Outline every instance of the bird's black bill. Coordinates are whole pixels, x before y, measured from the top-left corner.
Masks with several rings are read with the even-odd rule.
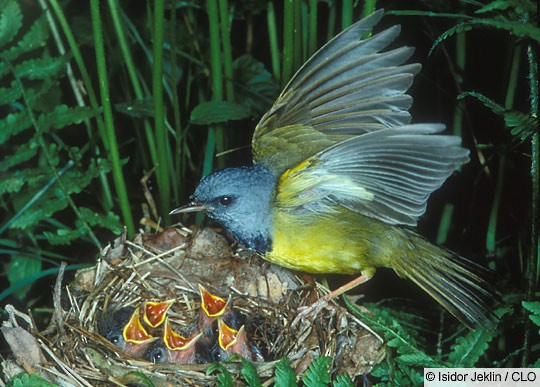
[[[210,209],[212,208],[202,203],[196,202],[197,201],[193,201],[184,205],[176,208],[172,210],[169,214],[170,215],[182,213],[205,211]]]

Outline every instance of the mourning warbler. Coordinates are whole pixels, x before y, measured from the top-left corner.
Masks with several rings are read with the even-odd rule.
[[[411,230],[425,211],[429,195],[441,186],[457,167],[467,162],[469,151],[460,146],[460,138],[442,134],[445,125],[435,123],[411,124],[409,110],[413,98],[405,93],[422,66],[418,64],[405,64],[413,52],[412,47],[385,48],[399,36],[400,26],[394,26],[361,40],[381,19],[383,12],[379,10],[348,28],[320,49],[300,68],[256,127],[252,142],[254,165],[218,171],[202,178],[189,203],[170,212],[176,213],[202,210],[225,227],[238,241],[271,262],[291,269],[318,274],[362,274],[339,292],[372,278],[377,267],[392,268],[398,275],[414,282],[469,327],[491,326],[491,312],[484,300],[490,298],[490,293],[471,262],[432,244]]]

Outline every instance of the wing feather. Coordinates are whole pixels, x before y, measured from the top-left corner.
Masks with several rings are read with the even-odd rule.
[[[468,150],[461,147],[459,137],[438,134],[445,129],[442,124],[416,124],[381,130],[364,134],[339,143],[324,150],[284,173],[279,181],[276,202],[277,206],[292,211],[305,212],[332,213],[340,206],[383,221],[390,224],[416,225],[417,219],[425,212],[429,195],[441,186],[451,173],[460,165],[468,161]]]
[[[254,161],[266,165],[277,176],[295,165],[332,145],[366,133],[408,124],[410,120],[409,110],[413,99],[405,93],[422,66],[418,64],[402,65],[412,54],[413,48],[402,47],[381,53],[400,34],[400,26],[393,26],[364,40],[359,40],[382,19],[383,11],[379,10],[351,26],[325,45],[304,64],[284,89],[272,107],[262,118],[255,130],[252,143]]]

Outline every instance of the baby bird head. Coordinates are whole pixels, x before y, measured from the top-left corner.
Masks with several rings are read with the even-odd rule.
[[[271,200],[274,194],[276,180],[270,171],[261,164],[249,167],[228,168],[213,173],[203,178],[200,182],[191,198],[191,202],[181,207],[174,209],[171,214],[199,211],[205,211],[210,218],[214,219],[226,229],[241,243],[248,248],[262,253],[270,250],[271,242],[270,228],[271,218]]]

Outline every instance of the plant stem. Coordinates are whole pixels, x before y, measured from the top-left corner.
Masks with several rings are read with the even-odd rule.
[[[220,40],[219,17],[218,5],[216,0],[207,0],[207,9],[209,20],[210,50],[211,52],[210,59],[211,69],[210,73],[212,88],[212,100],[223,100],[223,88],[222,59],[220,47]],[[213,160],[216,149],[220,152],[222,143],[220,143],[221,133],[221,128],[217,126],[209,128],[207,141],[205,151],[205,155],[203,167],[203,176],[209,174],[212,170]]]
[[[317,48],[317,27],[318,5],[318,0],[309,0],[309,12],[308,33],[307,52],[308,56],[313,54]]]
[[[76,63],[83,81],[85,89],[89,99],[90,105],[94,111],[99,111],[99,106],[96,95],[90,77],[78,46],[71,29],[64,14],[62,9],[56,0],[48,0],[61,27]],[[103,197],[104,207],[109,212],[114,205],[110,185],[106,175],[103,171],[100,175],[100,179]],[[108,149],[108,145],[104,122],[101,115],[96,115],[96,122],[101,139],[105,149]],[[74,92],[79,106],[85,106],[84,101],[77,91],[79,87],[75,87]],[[63,54],[63,45],[60,39],[57,39],[60,53]],[[100,148],[96,145],[94,149],[96,155],[100,156]],[[89,141],[92,142],[94,135],[89,132]],[[71,68],[68,64],[68,73]],[[43,1],[42,6],[45,4]]]
[[[220,23],[221,41],[223,49],[223,70],[225,82],[225,93],[227,101],[234,102],[233,74],[232,55],[230,36],[230,25],[228,4],[228,0],[221,0],[218,2],[219,6],[219,17]]]
[[[108,0],[109,7],[113,24],[118,40],[123,60],[137,100],[143,100],[145,96],[138,78],[136,69],[131,52],[124,31],[120,18],[120,7],[117,0]],[[151,126],[149,120],[145,118],[143,122],[145,130],[147,145],[149,151],[153,166],[158,165],[157,151],[155,141],[155,137]]]
[[[540,157],[539,126],[531,138],[531,183],[532,187],[531,198],[531,228],[529,256],[525,279],[526,285],[526,292],[525,297],[526,301],[532,301],[536,299],[535,295],[538,279],[538,271],[540,256],[539,244],[540,222],[539,218],[540,210]],[[529,86],[530,92],[531,114],[538,118],[539,109],[538,102],[538,62],[532,45],[529,45],[527,51],[529,70]],[[521,366],[528,367],[531,348],[530,338],[531,336],[531,322],[529,318],[525,318],[523,354]]]
[[[165,0],[155,0],[153,18],[154,23],[153,36],[153,55],[152,84],[154,119],[154,127],[156,138],[158,165],[157,163],[156,173],[159,190],[159,208],[165,224],[169,224],[170,195],[169,162],[167,155],[167,135],[164,122],[165,116],[163,100],[163,54],[164,32],[164,4]]]
[[[302,1],[294,1],[294,25],[293,29],[294,33],[294,44],[293,55],[294,59],[293,68],[293,72],[292,76],[297,69],[302,65],[304,61],[303,50],[303,39],[302,16]]]
[[[279,83],[281,78],[280,59],[280,55],[279,51],[278,42],[275,12],[273,2],[269,0],[267,8],[267,28],[269,36],[269,41],[271,57],[272,68],[272,72],[275,80]]]
[[[506,150],[503,150],[499,160],[498,174],[493,201],[491,209],[486,238],[486,251],[491,255],[495,253],[496,248],[497,228],[498,218],[502,195],[506,165]],[[521,54],[522,50],[522,44],[515,45],[512,61],[511,71],[510,73],[505,100],[505,108],[509,110],[513,107],[518,80]]]
[[[343,0],[342,3],[342,30],[348,27],[352,24],[353,16],[353,8],[354,8],[352,0]]]
[[[376,7],[377,0],[365,0],[364,5],[361,16],[362,18],[366,17],[371,14],[375,11]]]
[[[283,70],[281,80],[282,87],[285,86],[292,76],[294,63],[294,0],[285,0],[284,9],[284,21],[283,44]]]
[[[174,202],[178,203],[181,197],[182,191],[182,186],[181,182],[184,177],[181,170],[181,162],[183,155],[182,145],[183,139],[182,140],[181,120],[178,91],[178,64],[176,52],[176,30],[177,26],[176,13],[173,9],[171,13],[170,36],[170,50],[171,76],[172,94],[173,125],[175,136],[173,156],[171,158],[173,165],[171,169],[174,178],[172,186],[174,197]]]
[[[110,159],[114,182],[123,218],[129,237],[134,235],[135,229],[122,169],[116,137],[111,103],[109,93],[109,88],[107,76],[107,66],[105,58],[105,53],[103,41],[103,31],[100,16],[100,4],[99,0],[91,0],[91,15],[96,56],[97,69],[103,108],[103,112],[107,141],[110,147],[108,150]]]

